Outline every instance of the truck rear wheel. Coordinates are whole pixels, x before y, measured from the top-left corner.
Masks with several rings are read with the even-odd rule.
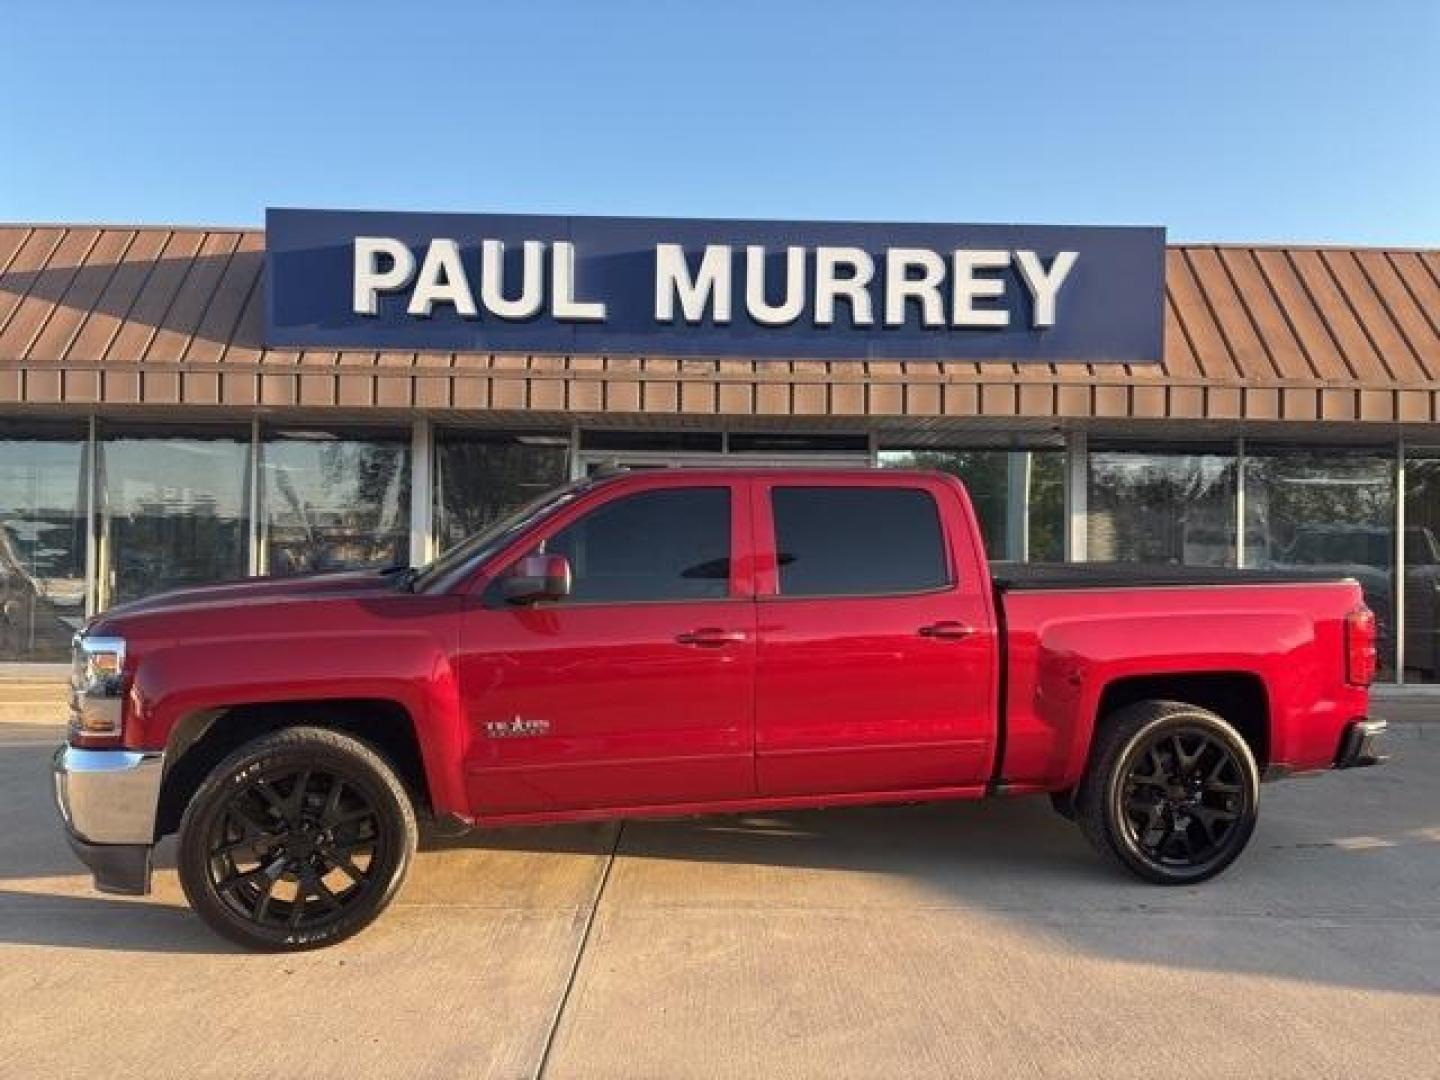
[[[1210,710],[1179,702],[1146,701],[1121,709],[1105,721],[1093,749],[1089,769],[1077,792],[1075,804],[1082,831],[1093,846],[1147,882],[1171,885],[1195,884],[1215,876],[1231,864],[1245,848],[1257,822],[1260,774],[1252,751],[1235,728]]]
[[[337,942],[362,930],[388,906],[402,883],[417,843],[417,828],[410,800],[394,773],[376,752],[355,738],[317,727],[294,727],[263,736],[238,749],[211,772],[188,805],[180,825],[178,866],[181,883],[193,908],[215,931],[248,948],[271,951],[302,950]]]

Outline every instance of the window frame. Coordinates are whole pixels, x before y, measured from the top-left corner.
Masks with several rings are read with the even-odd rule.
[[[953,515],[946,513],[944,501],[948,488],[944,481],[918,475],[899,483],[896,475],[877,470],[875,475],[863,474],[840,476],[789,477],[757,480],[752,489],[752,514],[756,523],[757,600],[768,602],[863,601],[944,595],[959,592],[963,585],[963,575],[956,556],[957,540]],[[839,488],[854,489],[873,488],[920,491],[930,498],[939,525],[946,582],[936,587],[878,592],[787,594],[780,591],[779,545],[772,496],[776,489],[814,489]]]
[[[729,603],[754,598],[753,581],[746,556],[751,549],[751,523],[745,482],[718,477],[710,478],[691,472],[647,475],[643,483],[602,484],[528,534],[518,538],[476,575],[469,588],[485,609],[518,612],[534,610],[553,611],[582,609]],[[512,605],[498,595],[497,584],[515,563],[585,516],[620,500],[669,490],[724,488],[729,498],[729,574],[726,593],[721,596],[639,600],[569,600],[528,605]]]

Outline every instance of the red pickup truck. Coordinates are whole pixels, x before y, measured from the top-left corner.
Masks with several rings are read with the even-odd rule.
[[[1290,572],[987,565],[970,499],[957,479],[920,471],[675,470],[600,475],[551,492],[424,567],[252,581],[174,592],[117,608],[95,619],[76,640],[72,728],[54,760],[55,795],[72,844],[103,890],[145,892],[154,842],[177,831],[179,875],[191,904],[216,930],[250,947],[289,950],[339,941],[373,920],[399,889],[417,843],[416,816],[482,826],[1046,793],[1100,851],[1151,883],[1190,884],[1216,875],[1239,855],[1256,824],[1260,780],[1295,772],[1375,764],[1384,723],[1366,714],[1376,661],[1374,621],[1355,582]]]

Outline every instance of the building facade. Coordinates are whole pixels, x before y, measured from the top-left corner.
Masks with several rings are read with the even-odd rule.
[[[0,663],[64,662],[71,633],[90,613],[164,589],[261,573],[283,574],[423,560],[545,489],[609,461],[639,467],[724,463],[918,465],[953,471],[969,483],[992,558],[1331,568],[1357,576],[1384,629],[1384,678],[1412,686],[1440,683],[1440,251],[1188,245],[1165,249],[1163,354],[1155,364],[928,359],[876,360],[275,348],[265,344],[264,234],[261,230],[0,226]]]

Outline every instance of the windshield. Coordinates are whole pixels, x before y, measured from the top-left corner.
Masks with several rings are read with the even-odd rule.
[[[457,544],[417,571],[412,579],[411,588],[418,593],[439,585],[449,587],[457,573],[491,556],[506,545],[518,534],[570,502],[591,484],[590,479],[581,479],[542,495]]]

